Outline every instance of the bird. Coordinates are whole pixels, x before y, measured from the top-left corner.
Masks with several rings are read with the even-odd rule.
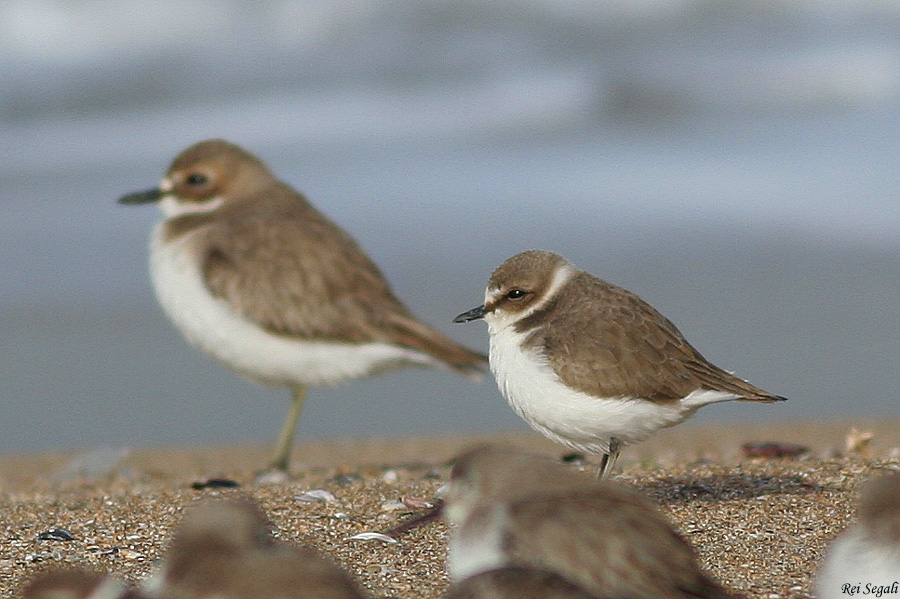
[[[816,578],[816,596],[820,599],[834,599],[859,594],[875,596],[897,594],[900,590],[898,583],[900,579],[900,474],[894,473],[872,478],[861,487],[857,513],[857,521],[838,535],[831,543],[818,570]]]
[[[148,599],[135,589],[131,588],[122,580],[114,576],[83,569],[70,568],[46,571],[34,577],[21,591],[22,599]]]
[[[544,436],[575,451],[603,456],[599,469],[600,476],[612,468],[622,446],[644,440],[658,430],[683,422],[705,404],[733,400],[759,402],[785,401],[784,397],[770,394],[710,363],[689,343],[675,325],[637,295],[580,270],[559,254],[542,250],[529,250],[511,257],[493,271],[486,287],[484,304],[457,316],[453,322],[461,323],[484,318],[490,333],[489,365],[502,394],[520,418]]]
[[[203,501],[188,509],[174,533],[158,570],[146,584],[144,592],[153,599],[249,599],[259,597],[275,599],[364,599],[363,594],[351,576],[331,561],[310,548],[278,540],[273,535],[274,528],[262,508],[249,498],[230,497]]]
[[[269,386],[286,386],[292,390],[292,400],[269,466],[276,471],[288,471],[292,442],[308,386],[328,386],[402,367],[440,367],[477,379],[486,367],[488,357],[463,346],[416,318],[394,294],[382,273],[352,237],[317,210],[302,194],[279,180],[260,159],[238,146],[218,138],[194,144],[177,155],[158,187],[120,197],[120,205],[158,203],[165,217],[153,229],[150,247],[150,274],[157,298],[168,317],[192,345],[215,358],[240,375]]]
[[[518,566],[507,566],[477,574],[459,582],[452,584],[443,598],[447,599],[596,599],[589,593],[556,573]]]
[[[453,460],[450,483],[444,497],[443,517],[452,525],[448,546],[448,572],[453,583],[499,568],[516,567],[552,572],[595,597],[625,597],[631,599],[728,599],[732,595],[699,567],[694,551],[659,511],[638,493],[607,479],[603,481],[563,467],[546,457],[495,444],[483,444],[467,450]]]

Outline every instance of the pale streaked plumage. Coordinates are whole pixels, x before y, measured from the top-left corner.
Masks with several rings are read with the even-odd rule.
[[[158,188],[125,196],[119,202],[127,204],[159,202],[166,218],[154,229],[151,247],[151,275],[160,304],[188,341],[238,373],[265,384],[291,387],[295,395],[271,464],[286,470],[294,431],[307,385],[331,385],[397,368],[411,366],[437,366],[474,377],[486,363],[486,357],[468,349],[415,318],[395,296],[378,268],[348,234],[322,215],[300,194],[276,178],[259,159],[237,146],[219,139],[197,143],[178,155]]]
[[[859,594],[873,594],[864,592],[866,583],[874,587],[900,584],[900,474],[894,473],[881,476],[865,483],[861,490],[856,522],[849,527],[834,539],[818,572],[816,582],[816,596],[820,599],[835,599],[848,597],[845,585],[862,585]],[[896,595],[900,587],[895,587],[883,596]]]
[[[654,507],[637,494],[611,482],[601,482],[541,457],[508,448],[482,445],[456,458],[444,509],[445,517],[455,526],[449,545],[448,569],[455,582],[501,567],[516,566],[556,573],[596,597],[625,597],[635,599],[726,599],[731,597],[720,585],[700,570],[693,550]]]
[[[457,323],[484,317],[490,332],[490,365],[503,395],[527,423],[548,437],[575,450],[591,453],[616,454],[618,446],[643,440],[657,430],[682,422],[705,404],[733,400],[771,402],[785,399],[768,393],[711,364],[689,344],[673,324],[635,294],[608,283],[574,267],[560,255],[544,251],[527,251],[510,258],[493,272],[486,288],[484,305],[456,317]]]

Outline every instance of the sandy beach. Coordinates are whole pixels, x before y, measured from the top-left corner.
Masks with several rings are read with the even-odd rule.
[[[490,436],[351,440],[333,440],[297,445],[289,481],[271,485],[254,484],[254,474],[267,458],[268,446],[168,448],[0,456],[0,521],[4,535],[0,550],[0,598],[17,597],[19,588],[39,571],[74,566],[118,573],[135,582],[147,576],[161,555],[184,507],[204,497],[240,493],[256,499],[269,514],[281,538],[316,547],[349,570],[373,597],[440,598],[448,583],[444,569],[447,527],[439,522],[400,536],[397,543],[349,539],[358,533],[384,531],[416,513],[449,478],[448,460],[463,448],[480,441],[502,441],[560,457],[567,452],[532,433],[516,432]],[[812,576],[828,542],[852,520],[858,485],[871,476],[900,469],[900,420],[883,419],[864,421],[683,425],[623,451],[615,480],[647,493],[695,548],[704,567],[732,591],[749,598],[770,599],[810,597]],[[810,451],[798,459],[749,458],[740,449],[746,441],[804,444]],[[236,489],[193,488],[192,484],[222,477],[240,484]],[[55,528],[70,532],[72,540],[38,538]],[[305,493],[326,489],[334,499],[312,501]],[[857,441],[870,432],[872,441],[846,445],[855,427]]]

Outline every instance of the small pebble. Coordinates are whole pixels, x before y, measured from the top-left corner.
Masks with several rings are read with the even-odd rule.
[[[743,444],[742,451],[746,457],[775,458],[796,458],[811,451],[809,447],[797,444],[777,442],[748,442]]]
[[[395,539],[385,534],[374,532],[363,532],[349,537],[348,540],[378,540],[390,544],[394,544],[400,542]]]
[[[430,498],[417,497],[401,496],[400,501],[407,507],[413,509],[429,509],[434,507],[434,500]]]
[[[269,470],[256,476],[254,483],[261,486],[276,485],[284,484],[290,481],[290,477],[286,472],[279,470]]]
[[[25,556],[25,561],[28,563],[34,563],[38,562],[45,561],[52,558],[52,554],[49,552],[40,552],[38,553],[32,553]]]
[[[224,478],[210,478],[205,481],[198,481],[191,484],[191,488],[198,490],[210,488],[235,488],[240,486],[239,483],[233,480]]]
[[[38,535],[38,540],[65,541],[71,541],[76,539],[70,532],[65,529],[59,528],[53,528]]]
[[[401,511],[409,509],[403,502],[395,500],[390,500],[381,504],[382,511]]]
[[[353,473],[347,473],[345,474],[339,474],[331,478],[330,481],[334,482],[341,485],[346,485],[361,482],[364,480],[360,475]]]
[[[324,489],[316,489],[298,494],[293,498],[296,500],[304,503],[325,502],[332,502],[336,501],[336,497],[330,492]]]

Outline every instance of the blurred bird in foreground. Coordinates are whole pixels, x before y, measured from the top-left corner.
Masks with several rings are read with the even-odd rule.
[[[117,577],[87,570],[79,569],[63,569],[45,572],[35,577],[22,591],[22,599],[147,599],[147,597],[131,587]]]
[[[729,593],[699,567],[694,551],[654,506],[632,491],[608,481],[598,481],[542,457],[496,446],[483,446],[464,453],[455,460],[443,509],[444,516],[454,527],[449,543],[448,570],[454,583],[497,568],[522,567],[555,573],[595,597],[641,599],[731,599]]]
[[[311,549],[276,540],[272,534],[272,525],[260,507],[249,500],[230,499],[206,502],[189,509],[175,531],[159,570],[148,583],[146,593],[157,599],[363,599],[363,595],[354,580],[338,566]]]
[[[507,566],[478,574],[451,585],[444,599],[595,599],[591,594],[555,573],[521,567]]]
[[[817,598],[822,599],[847,598],[851,593],[875,596],[900,593],[900,519],[900,474],[894,473],[873,479],[865,483],[861,489],[856,521],[833,540],[819,569],[816,582]],[[880,593],[875,588],[882,588]]]

